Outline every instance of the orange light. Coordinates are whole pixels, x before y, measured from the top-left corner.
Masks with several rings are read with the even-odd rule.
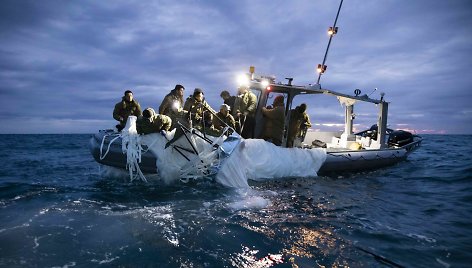
[[[328,35],[331,35],[329,36],[337,34],[338,28],[339,27],[329,27],[328,31]]]
[[[272,87],[268,86],[267,85],[266,90],[270,91],[272,89],[270,88]]]
[[[317,72],[321,74],[322,74],[326,71],[327,67],[326,65],[318,64],[317,68]]]

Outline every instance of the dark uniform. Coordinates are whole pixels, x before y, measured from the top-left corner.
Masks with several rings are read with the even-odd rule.
[[[245,138],[252,138],[254,135],[253,131],[254,129],[255,117],[255,113],[257,106],[257,96],[248,89],[245,93],[237,97],[232,113],[237,121],[239,125],[239,129],[243,128],[242,129],[241,137]],[[238,113],[241,115],[238,117]]]
[[[295,139],[302,136],[305,131],[312,126],[308,115],[305,110],[306,106],[304,110],[301,106],[297,106],[295,109],[291,110],[290,121],[287,140],[287,147],[293,147]]]
[[[201,126],[204,111],[209,110],[215,113],[215,112],[205,100],[199,101],[192,96],[191,96],[189,97],[188,97],[184,105],[184,110],[189,112],[188,113],[186,118],[188,123],[190,120],[193,126],[194,127],[200,124]]]
[[[213,126],[208,126],[210,127],[205,127],[204,133],[207,135],[213,136],[215,137],[219,137],[221,134],[222,133]]]
[[[262,108],[262,112],[266,119],[263,132],[262,138],[265,140],[270,141],[276,145],[281,146],[284,132],[285,118],[285,110],[282,102],[282,106],[276,106],[273,108]]]
[[[119,126],[122,130],[125,127],[127,119],[131,115],[139,117],[141,114],[141,108],[138,102],[134,99],[130,102],[126,101],[124,96],[122,100],[115,105],[113,113],[113,118],[118,121],[119,121]]]
[[[183,105],[183,99],[179,96],[177,94],[175,89],[170,93],[166,95],[161,104],[159,108],[159,114],[162,114],[170,117],[173,123],[172,128],[171,126],[172,129],[176,127],[178,121],[182,121],[180,122],[183,123],[185,113],[185,109],[182,109]]]
[[[211,136],[218,137],[221,135],[221,132],[217,129],[209,122],[207,123],[205,123],[205,127],[204,128],[202,124],[196,126],[196,130],[197,129],[203,133],[204,133]]]
[[[216,113],[214,111],[203,98],[203,90],[199,88],[195,88],[194,92],[192,96],[187,98],[184,105],[183,110],[185,113],[184,119],[180,122],[186,127],[201,128],[203,123],[204,117],[204,112],[209,109],[212,113]],[[166,144],[166,148],[171,144],[181,137],[184,133],[183,128],[177,128],[175,133],[173,139]]]
[[[159,132],[163,130],[167,131],[171,128],[172,122],[171,118],[168,116],[159,114],[155,114],[154,110],[150,108],[146,109],[146,110],[150,111],[150,117],[147,117],[143,116],[139,117],[136,123],[137,132],[140,134],[158,133]]]
[[[228,98],[224,100],[224,104],[228,105],[230,107],[230,111],[234,108],[236,99],[238,97],[234,96],[229,96]]]
[[[228,110],[231,112],[233,110],[235,103],[237,97],[235,96],[231,96],[229,92],[225,90],[224,90],[220,93],[220,97],[223,98],[224,102],[224,104],[228,105],[230,109]]]
[[[234,117],[230,114],[229,113],[225,116],[224,116],[221,112],[221,111],[216,114],[217,117],[214,117],[213,120],[213,124],[216,129],[220,131],[223,131],[226,126],[226,125],[234,129],[236,129],[236,123]]]

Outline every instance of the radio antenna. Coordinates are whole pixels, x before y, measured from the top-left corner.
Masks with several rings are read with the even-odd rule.
[[[328,53],[333,36],[337,34],[338,28],[336,25],[340,12],[343,2],[343,0],[341,0],[333,26],[328,28],[329,39],[328,43],[324,57],[322,64],[318,64],[317,69],[317,71],[319,74],[317,81],[318,86],[320,83],[320,79],[322,74],[326,71],[327,67],[325,64],[326,62]]]

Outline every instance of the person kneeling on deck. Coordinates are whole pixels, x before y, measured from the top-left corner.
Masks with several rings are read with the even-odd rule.
[[[136,122],[136,127],[138,134],[143,134],[158,133],[162,131],[167,131],[171,128],[172,122],[171,118],[168,116],[155,113],[154,109],[148,108],[143,111],[143,115],[138,118]]]
[[[263,139],[271,142],[278,146],[282,144],[283,135],[284,131],[285,111],[284,104],[284,98],[281,94],[274,99],[272,107],[262,107],[262,113],[265,118],[266,119],[262,136]]]
[[[236,128],[236,123],[234,118],[230,113],[230,107],[226,104],[222,104],[220,108],[220,110],[213,118],[213,124],[216,130],[217,129],[222,134],[223,130],[228,126],[232,128],[232,130],[230,128],[228,135],[232,133],[233,129],[234,131]]]
[[[125,127],[128,117],[132,115],[137,117],[141,116],[141,108],[138,102],[134,99],[133,98],[133,94],[131,90],[125,90],[123,98],[122,96],[122,101],[118,102],[115,106],[113,112],[113,118],[118,121],[119,121],[119,123],[116,127],[118,131],[120,131]]]
[[[288,133],[287,143],[287,147],[293,147],[295,139],[298,137],[304,138],[306,134],[307,129],[311,127],[312,125],[309,118],[308,114],[306,112],[307,106],[304,102],[301,105],[296,107],[295,109],[291,110],[290,117],[290,121]]]
[[[213,120],[214,120],[213,114],[209,111],[206,111],[203,113],[202,124],[197,125],[194,127],[204,134],[216,137],[220,136],[220,131],[215,128],[213,124]]]
[[[194,92],[192,96],[188,97],[184,105],[184,110],[188,112],[186,117],[187,121],[191,124],[192,128],[202,124],[202,120],[204,111],[208,110],[215,114],[215,112],[205,100],[203,90],[199,88],[195,88]]]
[[[186,128],[196,128],[202,131],[203,127],[202,125],[203,123],[203,113],[208,110],[215,114],[215,112],[204,99],[203,90],[199,88],[195,88],[193,95],[187,98],[185,102],[183,110],[185,111],[185,116],[183,120],[179,122]],[[165,149],[177,140],[183,135],[184,135],[184,131],[179,127],[177,127],[173,138],[166,144]]]

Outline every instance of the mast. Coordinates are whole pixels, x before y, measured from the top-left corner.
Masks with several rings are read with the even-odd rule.
[[[386,138],[387,128],[387,124],[388,106],[388,102],[382,101],[379,105],[379,117],[377,125],[378,127],[378,133],[377,140],[380,144],[380,148],[386,148],[387,146]]]
[[[318,77],[317,82],[316,84],[320,84],[321,75],[326,71],[327,67],[325,64],[327,59],[327,57],[332,39],[335,34],[336,36],[337,30],[338,32],[338,27],[336,27],[336,25],[340,12],[343,2],[343,0],[341,0],[333,26],[328,28],[328,33],[330,36],[322,64],[318,64],[317,68],[317,72],[319,73]]]

